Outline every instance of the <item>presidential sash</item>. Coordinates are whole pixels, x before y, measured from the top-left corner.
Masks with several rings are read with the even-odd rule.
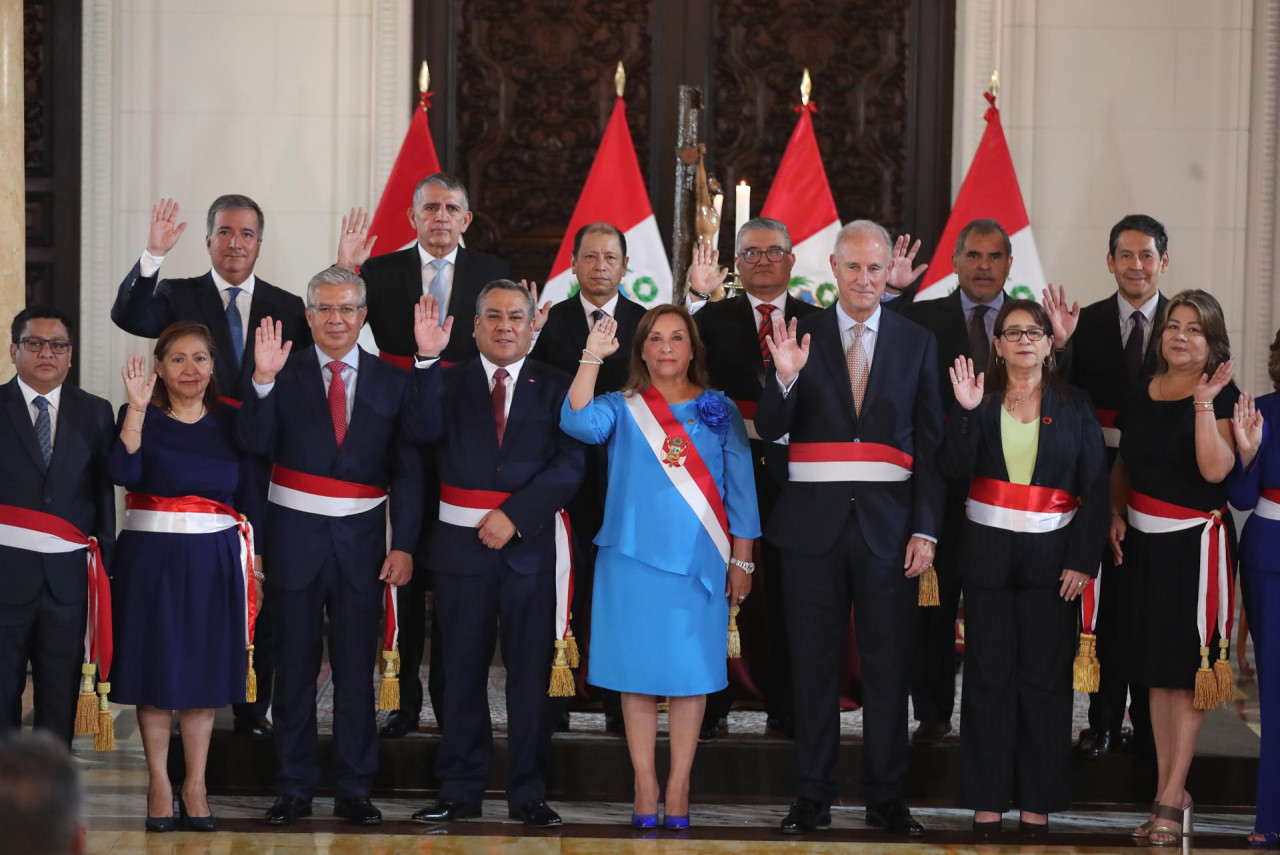
[[[306,513],[332,517],[341,517],[363,513],[379,506],[387,499],[388,491],[382,488],[299,472],[275,464],[272,469],[268,496],[268,501],[279,506]]]
[[[901,482],[912,478],[913,457],[889,445],[854,440],[850,442],[791,442],[789,448],[789,476],[791,481],[806,482]]]

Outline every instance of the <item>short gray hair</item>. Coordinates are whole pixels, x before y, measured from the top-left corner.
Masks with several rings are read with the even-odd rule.
[[[367,297],[367,289],[364,280],[355,272],[335,264],[315,274],[308,283],[306,291],[306,305],[311,308],[315,307],[315,291],[318,287],[326,285],[352,285],[356,287],[358,294],[358,305],[362,307],[366,305]]]
[[[832,254],[838,256],[843,242],[850,238],[862,236],[870,236],[880,239],[885,245],[887,255],[891,256],[893,251],[893,241],[888,231],[882,225],[870,220],[861,219],[852,221],[841,228],[835,238]]]
[[[529,289],[513,281],[505,279],[499,279],[490,282],[484,286],[477,297],[476,304],[476,318],[480,317],[485,299],[491,293],[497,291],[512,291],[520,293],[525,297],[531,323],[536,313],[536,304],[534,295]]]
[[[456,176],[443,172],[438,172],[421,179],[415,187],[412,203],[415,210],[425,195],[425,187],[430,186],[436,186],[449,191],[457,191],[461,192],[463,211],[469,210],[469,197],[464,183]]]
[[[735,256],[740,254],[742,242],[747,231],[779,231],[783,235],[784,249],[790,253],[792,249],[792,243],[788,228],[784,223],[777,219],[764,217],[758,217],[747,220],[738,231],[735,240]]]
[[[221,196],[214,200],[207,213],[206,232],[207,237],[212,236],[217,213],[228,210],[251,210],[256,213],[258,221],[257,235],[260,242],[263,238],[265,225],[265,220],[263,212],[259,205],[248,196],[239,194],[229,194]]]

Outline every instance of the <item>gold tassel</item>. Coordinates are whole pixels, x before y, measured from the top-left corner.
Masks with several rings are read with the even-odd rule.
[[[109,682],[98,682],[98,719],[94,742],[94,750],[100,752],[112,751],[116,750],[116,743],[114,721],[111,711],[108,696],[111,687]]]
[[[1200,647],[1201,664],[1196,674],[1193,702],[1193,708],[1197,710],[1207,710],[1218,706],[1217,681],[1213,671],[1209,664],[1209,647]]]
[[[82,678],[81,689],[77,704],[74,731],[75,735],[85,735],[96,734],[98,725],[97,706],[94,689],[94,679],[96,672],[96,665],[92,663],[83,663],[82,668]]]
[[[398,649],[390,651],[383,651],[384,669],[379,693],[378,710],[385,711],[391,711],[398,710],[400,706],[400,691],[398,677]]]
[[[918,606],[925,607],[935,607],[940,606],[940,596],[936,568],[931,564],[924,571],[920,578],[918,596]]]
[[[254,645],[250,644],[247,649],[246,696],[245,703],[254,703],[257,701],[258,689],[258,684],[256,672],[254,666]]]
[[[576,669],[580,667],[580,651],[571,627],[566,627],[567,658],[570,669]]]
[[[1080,636],[1079,649],[1073,663],[1073,691],[1090,693],[1099,691],[1100,677],[1100,665],[1096,655],[1096,635],[1083,632]]]
[[[1216,679],[1219,704],[1229,703],[1234,698],[1234,673],[1229,658],[1229,649],[1230,641],[1224,637],[1219,639],[1220,657],[1214,664],[1213,668]]]
[[[552,697],[571,697],[575,695],[575,687],[572,672],[569,666],[567,655],[568,642],[557,639],[554,643],[555,652],[548,693]]]
[[[740,611],[739,605],[732,605],[729,610],[728,636],[727,643],[727,656],[731,659],[736,659],[741,658],[742,653],[741,646],[741,640],[736,618]]]

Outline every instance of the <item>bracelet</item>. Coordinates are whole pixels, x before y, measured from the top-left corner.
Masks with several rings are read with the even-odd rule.
[[[137,428],[127,427],[129,426],[123,426],[122,429],[124,431],[129,431],[139,433],[141,433],[141,429]]]
[[[265,577],[262,571],[254,569],[253,574],[254,580],[260,581],[264,581]]]
[[[1213,407],[1213,401],[1199,401],[1193,399],[1193,405],[1198,406],[1204,406]]]
[[[587,354],[597,360],[599,360],[599,364],[603,364],[603,358],[588,349],[584,347],[582,350],[582,352]]]
[[[755,563],[738,559],[734,557],[730,557],[730,564],[738,567],[742,569],[746,575],[751,575],[755,570]]]
[[[585,359],[580,359],[578,364],[584,364],[596,366],[601,366],[604,364],[603,361],[598,360],[594,361]]]
[[[145,416],[146,412],[145,408],[141,409],[135,407],[130,404],[126,406],[128,410],[134,412],[141,414]]]
[[[709,301],[711,296],[710,292],[705,294],[689,286],[688,292],[696,296],[700,299],[704,301]]]
[[[1197,412],[1213,412],[1213,406],[1212,402],[1193,402],[1193,409]]]

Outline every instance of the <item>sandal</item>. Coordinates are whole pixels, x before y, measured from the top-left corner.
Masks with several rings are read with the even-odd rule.
[[[1192,835],[1194,824],[1194,803],[1188,803],[1185,807],[1181,808],[1170,805],[1157,804],[1155,811],[1156,820],[1148,832],[1148,845],[1161,847],[1181,845],[1183,837]],[[1168,822],[1180,824],[1169,825]],[[1157,839],[1158,834],[1161,839]]]
[[[1151,829],[1154,824],[1154,816],[1158,802],[1153,800],[1149,813],[1153,818],[1146,821],[1131,831],[1130,836],[1134,838],[1143,839],[1147,838]]]
[[[1257,849],[1276,849],[1280,848],[1280,832],[1259,832],[1255,831],[1247,837],[1247,844],[1250,848]]]

